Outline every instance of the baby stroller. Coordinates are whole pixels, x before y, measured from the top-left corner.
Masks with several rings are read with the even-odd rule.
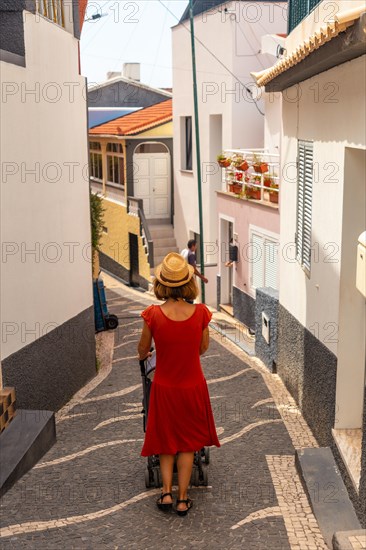
[[[153,374],[155,370],[156,362],[156,353],[152,350],[152,356],[140,362],[140,366],[143,390],[143,398],[142,402],[143,408],[142,412],[143,416],[143,426],[144,432],[146,431],[147,419],[149,407],[149,401]],[[192,486],[208,486],[208,478],[206,466],[209,464],[209,448],[205,447],[194,453],[194,461],[192,470],[191,483]],[[159,455],[153,455],[148,457],[147,462],[147,468],[145,471],[145,484],[147,488],[152,487],[158,488],[162,486],[162,479],[159,460]],[[173,471],[176,472],[176,464]]]

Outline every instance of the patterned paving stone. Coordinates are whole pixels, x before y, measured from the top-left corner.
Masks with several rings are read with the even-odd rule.
[[[186,518],[180,518],[174,513],[164,515],[154,506],[158,490],[144,488],[145,459],[140,457],[143,435],[141,411],[142,390],[136,348],[142,322],[136,315],[152,301],[150,297],[116,286],[107,292],[111,311],[120,317],[120,328],[106,337],[113,340],[114,349],[110,364],[57,415],[57,443],[30,472],[19,481],[2,499],[2,513],[1,548],[31,549],[143,549],[226,548],[236,550],[285,550],[325,548],[316,520],[309,511],[309,505],[294,467],[294,450],[304,445],[317,445],[314,438],[279,378],[268,373],[257,360],[251,358],[222,336],[213,332],[209,351],[201,360],[209,387],[216,422],[222,447],[211,449],[211,462],[208,468],[209,487],[190,489],[195,506]]]

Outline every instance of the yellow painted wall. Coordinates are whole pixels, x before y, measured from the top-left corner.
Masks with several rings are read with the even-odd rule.
[[[108,229],[108,233],[103,233],[101,247],[102,252],[113,259],[128,270],[130,269],[129,246],[129,239],[128,234],[131,233],[138,235],[139,249],[139,274],[148,281],[150,281],[150,268],[140,234],[140,223],[138,218],[127,213],[127,208],[120,204],[116,203],[104,198],[103,200],[104,216],[104,226]]]
[[[139,139],[140,138],[145,137],[173,137],[173,123],[171,122],[166,124],[165,124],[138,134]]]

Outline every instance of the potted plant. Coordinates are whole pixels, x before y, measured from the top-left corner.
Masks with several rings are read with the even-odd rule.
[[[243,173],[238,172],[235,174],[235,178],[237,182],[242,182],[243,180]]]
[[[248,162],[241,156],[237,156],[232,160],[234,160],[234,164],[237,169],[243,171],[243,172],[248,170],[249,166]]]
[[[253,157],[253,167],[255,172],[258,173],[264,173],[268,172],[269,168],[268,163],[261,161],[258,156],[254,154]]]
[[[247,186],[246,184],[245,194],[246,198],[251,199],[260,200],[261,198],[261,190],[249,184]]]
[[[231,164],[231,159],[224,154],[221,154],[217,156],[217,161],[220,167],[225,168],[229,167]]]
[[[232,185],[232,192],[236,194],[241,194],[242,190],[242,183],[238,182],[234,182]]]
[[[273,190],[276,189],[278,190],[279,188],[278,184],[274,183],[272,183],[270,187],[269,198],[270,196],[270,202],[278,204],[279,200],[279,191],[275,191]],[[272,192],[271,190],[272,188]]]

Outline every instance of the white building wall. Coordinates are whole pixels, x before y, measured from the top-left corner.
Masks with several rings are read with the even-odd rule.
[[[5,358],[93,305],[90,254],[90,224],[85,79],[79,75],[78,60],[78,42],[73,35],[47,20],[27,13],[25,27],[26,68],[2,62],[0,68],[3,85],[3,94],[1,110],[1,156],[2,166],[1,211],[2,266],[1,273],[1,316],[2,336],[1,359]]]
[[[204,239],[207,244],[206,264],[213,264],[206,270],[209,281],[206,300],[210,305],[216,303],[216,291],[217,257],[213,250],[218,250],[218,234],[215,191],[221,188],[221,184],[215,173],[218,169],[216,158],[221,149],[263,147],[263,132],[264,118],[259,112],[245,88],[254,89],[250,72],[260,70],[273,64],[273,57],[259,54],[261,34],[282,33],[286,31],[285,3],[277,6],[266,2],[233,2],[218,7],[195,17],[195,27],[201,151]],[[175,234],[180,248],[184,247],[192,232],[199,233],[199,225],[196,170],[195,136],[193,131],[193,172],[181,171],[181,138],[180,117],[194,115],[191,49],[189,20],[173,28],[173,78],[174,100],[173,104],[174,144]],[[214,140],[223,144],[214,154],[210,144],[210,115],[222,115],[222,137]],[[265,106],[259,96],[258,108],[263,112]],[[223,13],[226,6],[228,13]]]
[[[344,180],[345,147],[365,148],[364,122],[366,118],[364,97],[365,67],[365,57],[363,56],[314,77],[284,92],[283,105],[283,123],[281,203],[287,206],[281,213],[281,229],[280,302],[301,324],[315,334],[337,356],[339,312],[340,275],[343,200],[344,186],[348,184]],[[304,272],[294,258],[294,236],[296,229],[296,202],[297,192],[296,171],[297,139],[314,140],[315,179],[313,189],[313,210],[312,233],[314,248],[310,279]],[[333,324],[336,330],[333,338],[331,326],[327,323]]]

